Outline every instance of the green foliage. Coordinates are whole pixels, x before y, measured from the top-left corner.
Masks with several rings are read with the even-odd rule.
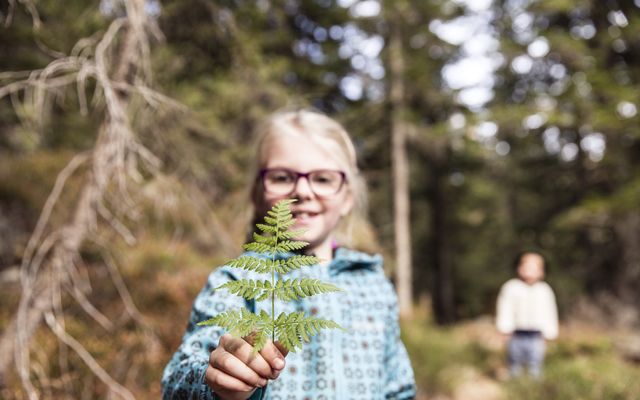
[[[340,291],[340,288],[316,279],[276,279],[276,274],[283,274],[307,265],[317,264],[319,260],[315,256],[301,255],[286,255],[284,259],[276,259],[287,253],[304,248],[308,243],[291,239],[301,234],[299,230],[289,230],[295,222],[290,211],[290,205],[295,200],[284,200],[277,203],[265,216],[265,224],[255,224],[263,234],[253,233],[254,242],[244,245],[245,250],[260,253],[259,255],[242,256],[227,263],[231,267],[259,273],[271,274],[271,279],[259,280],[245,279],[227,282],[214,290],[224,289],[247,300],[263,301],[271,298],[271,315],[262,310],[259,314],[252,313],[246,309],[227,311],[197,325],[217,325],[234,335],[243,337],[250,336],[253,340],[254,352],[261,351],[270,335],[272,340],[277,340],[290,351],[294,351],[324,328],[342,328],[334,321],[305,316],[303,312],[281,313],[275,319],[275,299],[290,301],[324,293]]]
[[[283,344],[288,349],[293,350],[296,348],[301,348],[302,344],[301,340],[308,342],[311,336],[318,334],[323,328],[336,329],[334,328],[343,329],[334,321],[305,316],[303,312],[294,312],[289,314],[281,313],[275,321],[276,336],[279,342]]]
[[[402,326],[403,340],[411,357],[419,389],[429,398],[464,398],[465,389],[478,394],[477,398],[496,399],[524,399],[531,400],[554,399],[640,399],[640,367],[624,360],[614,345],[615,340],[609,332],[598,331],[585,326],[580,329],[563,331],[562,338],[549,344],[542,380],[533,380],[526,376],[516,379],[507,379],[505,348],[491,321],[481,319],[456,325],[452,327],[438,327],[419,315],[411,320],[404,321]],[[481,396],[488,387],[493,395]]]

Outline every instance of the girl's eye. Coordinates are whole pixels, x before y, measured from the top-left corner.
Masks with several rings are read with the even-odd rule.
[[[273,173],[268,175],[267,177],[269,181],[276,183],[289,183],[293,181],[293,175],[282,172],[277,172],[279,173]]]
[[[334,173],[328,172],[319,172],[315,174],[313,174],[312,179],[314,183],[323,184],[332,184],[337,181],[337,178]]]

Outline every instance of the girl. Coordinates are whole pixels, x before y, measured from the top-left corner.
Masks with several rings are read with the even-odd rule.
[[[165,369],[162,382],[164,399],[221,399],[225,400],[264,399],[332,399],[341,400],[412,399],[415,395],[413,372],[399,332],[396,297],[393,288],[382,272],[382,258],[342,247],[351,244],[353,227],[364,214],[366,191],[363,179],[358,170],[354,146],[345,130],[335,120],[314,111],[302,110],[274,114],[260,132],[256,159],[257,165],[251,193],[255,211],[255,220],[261,220],[265,212],[281,199],[295,199],[291,209],[297,224],[292,228],[306,230],[298,239],[309,243],[305,250],[323,261],[319,264],[291,272],[292,277],[316,278],[343,288],[343,292],[305,298],[299,301],[277,303],[277,313],[299,311],[335,321],[348,331],[324,330],[316,336],[298,353],[289,354],[276,343],[268,343],[261,352],[252,357],[252,346],[245,339],[232,337],[215,326],[198,327],[194,324],[227,310],[247,307],[253,311],[270,310],[270,304],[250,302],[221,290],[211,290],[230,280],[251,278],[253,273],[224,267],[216,269],[195,301],[188,326],[181,345]]]

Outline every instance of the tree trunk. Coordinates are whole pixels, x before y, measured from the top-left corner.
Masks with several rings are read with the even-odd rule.
[[[411,252],[410,214],[409,191],[409,169],[406,145],[406,125],[403,121],[404,103],[404,88],[403,77],[405,68],[402,47],[402,42],[399,15],[395,14],[390,24],[389,62],[391,75],[390,84],[391,119],[392,164],[393,184],[394,216],[396,263],[396,280],[399,299],[400,317],[405,318],[412,316],[412,275]]]
[[[614,226],[615,231],[619,239],[622,248],[621,257],[621,267],[618,271],[614,283],[614,288],[616,296],[620,298],[624,303],[637,306],[640,297],[637,286],[640,281],[640,248],[638,245],[640,242],[640,212],[632,211],[627,213],[625,217],[617,219]]]
[[[433,298],[433,309],[435,317],[437,323],[443,325],[453,323],[456,319],[453,274],[452,267],[449,256],[447,212],[447,198],[445,181],[447,169],[448,147],[447,142],[435,146],[431,152],[432,156],[431,164],[433,177],[431,207],[432,220],[431,239],[432,267],[434,272],[432,288]]]

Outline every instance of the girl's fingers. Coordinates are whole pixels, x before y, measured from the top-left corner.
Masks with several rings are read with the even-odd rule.
[[[263,387],[267,384],[267,380],[259,375],[255,371],[242,361],[232,354],[226,351],[222,351],[214,356],[213,352],[210,361],[210,365],[215,369],[217,369],[232,377],[237,379],[254,388],[259,387]]]
[[[243,339],[235,338],[229,335],[224,335],[220,340],[220,346],[247,365],[262,377],[265,378],[271,378],[273,375],[271,367],[267,361],[258,353],[254,354],[252,346]]]
[[[284,369],[285,363],[285,357],[287,353],[279,344],[275,344],[271,341],[267,341],[260,353],[265,361],[266,360],[274,371],[270,378],[276,379],[280,372],[280,371]]]
[[[209,366],[206,371],[205,376],[205,381],[209,387],[218,392],[222,390],[226,391],[241,392],[249,393],[256,389],[254,386],[247,385],[246,383],[218,369]]]
[[[274,344],[283,356],[286,357],[289,351],[278,341],[277,340]]]

